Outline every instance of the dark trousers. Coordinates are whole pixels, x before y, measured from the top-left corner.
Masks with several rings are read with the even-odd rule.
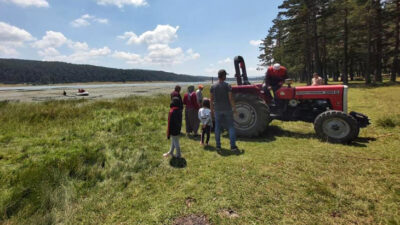
[[[186,107],[185,113],[186,131],[187,135],[188,134],[192,132],[197,135],[200,121],[198,118],[198,110],[196,109],[191,108],[187,109]]]
[[[208,125],[204,126],[206,127],[202,127],[201,142],[201,143],[205,143],[204,142],[205,135],[207,135],[206,140],[207,145],[209,143],[210,135],[211,127]]]
[[[281,88],[283,86],[277,85],[271,85],[271,87],[272,91],[274,95],[272,98],[271,92],[266,86],[264,90],[264,91],[267,96],[274,100],[275,104],[275,105],[279,105],[279,99],[277,97],[277,93],[276,95],[277,90]]]

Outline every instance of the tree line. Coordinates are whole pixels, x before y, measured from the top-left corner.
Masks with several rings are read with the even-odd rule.
[[[11,59],[0,59],[0,83],[11,84],[27,83],[28,84],[47,84],[64,83],[87,82],[117,82],[140,81],[173,81],[192,82],[209,80],[209,78],[200,76],[179,75],[174,73],[159,71],[133,69],[127,70],[110,68],[88,65],[81,65],[59,62],[48,62],[27,60]]]
[[[279,7],[280,11],[273,21],[273,26],[269,29],[268,34],[260,46],[261,53],[259,57],[261,65],[266,66],[278,62],[287,67],[291,77],[302,82],[310,83],[313,72],[319,73],[327,83],[330,77],[335,81],[341,80],[346,85],[350,80],[361,79],[367,84],[374,82],[382,82],[383,76],[388,75],[391,81],[396,82],[396,76],[400,75],[399,50],[400,0],[284,0]]]

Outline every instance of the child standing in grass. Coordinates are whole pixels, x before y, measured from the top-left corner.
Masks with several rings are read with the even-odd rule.
[[[171,146],[170,151],[162,155],[165,157],[167,157],[171,155],[174,157],[180,158],[181,156],[180,146],[179,141],[179,136],[181,131],[182,119],[182,114],[180,101],[178,97],[173,97],[171,100],[170,109],[168,119],[167,138],[172,140],[171,141]],[[176,148],[176,155],[172,154]]]
[[[208,145],[210,137],[210,133],[212,124],[211,112],[210,107],[210,100],[206,98],[204,98],[202,104],[203,107],[199,110],[198,115],[200,121],[202,126],[201,142],[200,143],[201,145],[205,145],[204,144],[205,135],[207,135],[206,141],[206,145]]]

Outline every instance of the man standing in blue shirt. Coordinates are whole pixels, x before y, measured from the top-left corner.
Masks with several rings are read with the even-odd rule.
[[[218,73],[218,77],[219,81],[211,87],[210,92],[211,107],[211,111],[215,116],[215,133],[216,145],[217,149],[221,149],[221,144],[220,139],[222,122],[226,122],[225,123],[228,129],[229,135],[230,140],[231,150],[238,150],[238,147],[236,145],[236,135],[233,118],[233,114],[236,113],[236,109],[234,100],[232,96],[232,89],[231,85],[225,82],[227,73],[225,70],[221,69]]]

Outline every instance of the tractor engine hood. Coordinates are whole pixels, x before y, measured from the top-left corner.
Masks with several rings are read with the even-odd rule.
[[[319,86],[311,86],[295,87],[295,94],[294,98],[299,100],[312,99],[324,99],[329,100],[334,110],[338,110],[347,113],[347,93],[348,87],[344,85],[321,85]]]

